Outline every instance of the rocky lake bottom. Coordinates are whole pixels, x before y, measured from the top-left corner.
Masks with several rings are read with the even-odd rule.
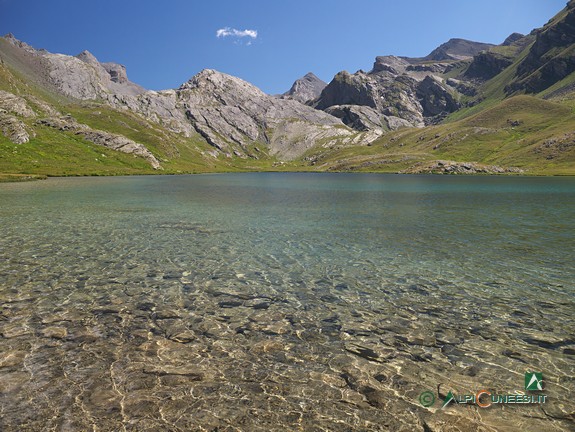
[[[49,179],[38,183],[0,184],[0,431],[508,431],[567,431],[575,429],[575,178],[418,176],[325,174],[224,174],[220,175]],[[482,389],[494,394],[546,395],[545,404],[495,404],[486,409],[471,403],[442,405],[447,395],[475,394]],[[543,391],[525,391],[525,372],[543,373]],[[433,393],[434,403],[420,396],[426,391]]]

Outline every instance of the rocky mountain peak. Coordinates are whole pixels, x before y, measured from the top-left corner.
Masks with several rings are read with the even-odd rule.
[[[442,61],[447,60],[460,60],[469,59],[476,55],[480,52],[488,49],[494,46],[493,44],[477,42],[467,40],[458,38],[453,38],[441,45],[424,58],[424,60]]]
[[[22,68],[29,74],[34,75],[35,80],[50,88],[67,96],[82,100],[107,99],[116,95],[137,95],[146,92],[144,88],[128,80],[125,67],[114,63],[103,64],[90,52],[86,50],[75,56],[51,53],[45,50],[38,50],[16,39],[13,34],[9,34],[3,39],[11,45],[5,48],[10,49],[12,57],[18,59],[18,67]]]
[[[396,56],[390,55],[385,56],[377,56],[374,63],[371,73],[388,72],[395,74],[404,72],[409,63],[408,61],[402,58]]]
[[[15,37],[13,33],[9,33],[4,36],[5,40],[15,46],[23,49],[30,52],[35,52],[36,50],[31,46],[26,43],[21,41]]]
[[[114,83],[124,84],[129,82],[127,75],[126,68],[124,65],[108,62],[110,63],[102,63],[102,65],[107,72],[110,76],[111,81],[116,82]]]
[[[201,83],[206,81],[210,81],[213,75],[220,74],[218,71],[211,69],[203,69],[198,73],[190,78],[189,80],[182,84],[178,89],[179,90],[193,89],[198,87]]]
[[[84,50],[79,54],[75,57],[86,63],[93,65],[99,65],[99,63],[97,59],[92,53],[87,50]]]
[[[525,91],[529,93],[538,93],[548,88],[557,82],[562,80],[575,71],[575,58],[572,53],[575,48],[575,1],[570,1],[567,6],[566,13],[562,13],[550,21],[542,28],[531,33],[535,35],[535,41],[529,50],[528,54],[517,67],[516,81],[505,87],[508,95],[512,94],[517,91]]]
[[[127,74],[126,67],[123,65],[111,62],[105,63],[100,63],[97,59],[92,53],[87,50],[84,50],[79,54],[75,57],[86,63],[93,66],[102,72],[102,67],[105,72],[104,76],[106,78],[105,74],[108,74],[111,81],[118,84],[125,84],[130,83],[128,79]]]
[[[317,99],[327,84],[310,71],[307,74],[295,81],[289,91],[281,95],[284,97],[294,99],[302,103],[306,103],[311,101]]]
[[[179,90],[191,90],[199,88],[203,90],[212,92],[216,94],[222,95],[222,97],[231,97],[232,95],[227,93],[244,94],[250,94],[260,96],[266,95],[259,88],[239,78],[211,69],[204,69],[185,83],[180,86]]]
[[[200,135],[210,144],[226,155],[235,155],[239,157],[259,157],[250,150],[250,146],[258,142],[266,146],[271,154],[288,159],[302,154],[314,145],[318,140],[330,137],[348,137],[353,135],[352,131],[342,127],[342,122],[334,117],[293,100],[279,98],[266,94],[258,88],[241,79],[210,69],[205,69],[183,84],[177,91],[178,105],[184,108],[186,117]]]
[[[501,44],[504,46],[509,46],[526,36],[520,33],[514,32],[506,38],[504,42]]]

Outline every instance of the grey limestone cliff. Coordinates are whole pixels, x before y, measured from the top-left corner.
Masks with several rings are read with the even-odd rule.
[[[314,102],[313,106],[337,116],[350,127],[360,130],[379,128],[393,130],[407,125],[417,127],[436,123],[461,107],[460,100],[462,95],[476,95],[476,85],[471,80],[479,75],[496,74],[508,65],[507,59],[497,58],[489,64],[489,71],[485,72],[479,60],[476,64],[476,69],[471,71],[469,76],[458,76],[458,80],[447,74],[454,70],[462,70],[478,55],[494,45],[459,39],[451,39],[434,50],[424,58],[414,58],[391,56],[377,56],[371,72],[359,71],[353,74],[343,71],[338,73]],[[488,63],[489,58],[482,63]]]
[[[9,34],[3,38],[13,47],[7,54],[20,65],[22,70],[34,77],[36,81],[40,80],[42,85],[50,87],[67,96],[83,100],[98,99],[105,98],[112,94],[138,95],[146,91],[143,87],[128,81],[124,66],[109,63],[101,64],[89,51],[84,51],[76,56],[72,56],[61,54],[54,54],[44,50],[38,50],[16,39],[13,35]]]
[[[35,117],[35,113],[30,107],[25,99],[21,97],[5,91],[0,91],[0,132],[12,142],[16,144],[22,144],[28,142],[34,133],[28,129],[22,119]]]
[[[495,45],[492,44],[477,42],[467,40],[458,38],[453,38],[438,47],[425,57],[424,60],[440,61],[447,60],[460,60],[469,59],[481,52],[486,50]]]
[[[269,146],[271,154],[288,159],[298,156],[317,143],[321,139],[337,139],[351,136],[353,132],[344,126],[339,119],[293,100],[276,98],[266,94],[256,87],[238,78],[212,70],[204,70],[182,85],[177,91],[178,101],[184,109],[187,117],[197,131],[211,144],[223,152],[235,152],[240,155],[246,155],[248,146],[255,143],[264,143]]]
[[[211,70],[204,70],[178,88],[164,91],[149,91],[129,81],[125,67],[115,63],[102,63],[87,50],[74,57],[35,49],[9,35],[0,41],[0,58],[4,58],[34,81],[40,83],[47,89],[75,100],[105,103],[117,109],[133,112],[172,131],[188,137],[200,135],[215,148],[215,154],[230,157],[258,157],[256,146],[284,160],[298,157],[317,144],[330,145],[360,142],[374,138],[373,134],[360,134],[344,125],[338,118],[300,103],[296,99],[307,91],[315,96],[319,88],[320,80],[310,74],[304,78],[305,84],[298,86],[293,98],[282,99],[268,95],[256,87],[238,78]],[[156,167],[156,161],[141,148],[117,138],[102,136],[102,131],[88,133],[83,127],[77,130],[84,138],[121,150],[137,148],[133,153],[146,158]],[[3,119],[3,130],[19,136],[18,140],[25,140],[25,127],[16,119]]]
[[[379,114],[388,118],[400,118],[402,122],[393,121],[387,126],[394,130],[397,126],[403,127],[406,123],[412,126],[420,127],[430,122],[439,115],[452,112],[458,108],[458,102],[454,96],[455,90],[451,88],[439,77],[430,78],[435,74],[427,71],[409,71],[410,63],[402,59],[391,56],[377,58],[372,71],[368,73],[361,71],[351,74],[345,71],[338,73],[323,91],[315,104],[316,109],[328,110],[330,107],[342,105],[356,105],[369,107]],[[368,123],[364,122],[360,130]],[[348,124],[353,127],[354,121]],[[346,116],[344,122],[350,117]]]
[[[326,83],[311,72],[295,81],[289,91],[281,95],[285,98],[291,98],[305,104],[313,100],[318,98],[322,91],[328,84]]]

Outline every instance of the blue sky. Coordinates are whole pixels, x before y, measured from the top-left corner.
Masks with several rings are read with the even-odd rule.
[[[240,77],[273,94],[287,91],[294,80],[311,71],[327,82],[340,70],[370,70],[376,55],[423,56],[442,43],[453,37],[500,44],[511,32],[527,33],[541,26],[565,6],[566,0],[360,0],[254,1],[232,0],[97,0],[0,0],[0,34],[14,33],[16,37],[38,48],[73,55],[87,49],[103,62],[112,61],[127,65],[129,78],[147,88],[156,90],[177,87],[204,68],[211,68]]]

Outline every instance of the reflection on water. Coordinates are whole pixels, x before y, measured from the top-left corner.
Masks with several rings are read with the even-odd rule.
[[[575,426],[573,396],[575,370],[574,291],[575,179],[314,174],[237,174],[200,176],[54,179],[29,184],[0,184],[0,429],[4,431],[76,430],[251,431],[292,430],[320,431],[381,430],[572,430]],[[524,372],[543,371],[548,399],[545,405],[508,405],[482,409],[473,405],[440,407],[447,393],[463,394],[485,389],[500,393],[524,391]],[[418,395],[430,389],[438,400],[429,408],[422,407]]]

